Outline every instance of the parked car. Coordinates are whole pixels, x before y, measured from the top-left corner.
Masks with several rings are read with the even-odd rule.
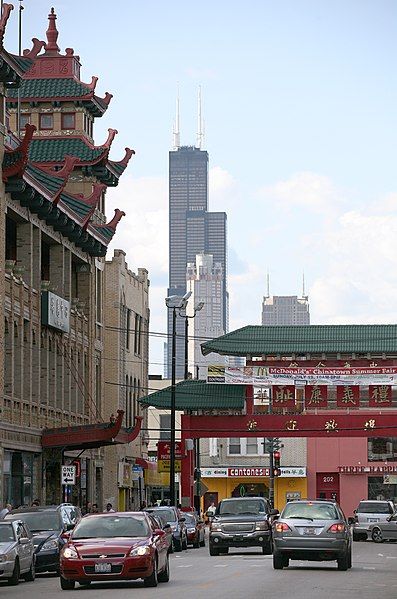
[[[170,524],[172,531],[173,551],[179,552],[187,548],[187,534],[184,515],[176,508],[171,506],[159,506],[157,507],[151,507],[146,509],[147,513],[161,514],[166,520],[168,524]]]
[[[168,553],[173,553],[173,540],[172,529],[170,525],[167,521],[164,514],[160,513],[149,513],[149,517],[154,520],[155,528],[162,529],[165,533],[165,537],[167,541],[168,547]]]
[[[354,512],[353,533],[353,540],[356,541],[365,540],[372,534],[370,531],[371,524],[388,521],[386,519],[394,513],[394,505],[392,501],[382,500],[362,500]]]
[[[209,540],[209,552],[212,557],[223,553],[228,553],[229,547],[261,547],[264,554],[272,554],[272,517],[278,514],[278,510],[272,510],[269,502],[266,498],[258,497],[240,497],[220,500],[210,525]]]
[[[295,500],[287,503],[280,516],[273,526],[273,569],[281,569],[288,566],[290,559],[317,561],[337,560],[338,570],[346,570],[352,566],[352,540],[350,528],[345,516],[338,504],[332,501],[310,500]]]
[[[204,521],[198,517],[196,513],[192,512],[183,512],[183,516],[185,517],[185,523],[187,531],[187,541],[188,545],[191,544],[194,548],[205,547],[205,528]]]
[[[27,581],[34,581],[35,577],[35,561],[34,548],[30,533],[27,527],[23,521],[18,519],[13,521],[0,521],[0,579],[7,579],[9,584],[14,585],[18,584],[21,576]]]
[[[24,520],[33,536],[33,541],[35,553],[36,567],[36,572],[59,572],[59,552],[66,541],[61,537],[64,531],[71,530],[80,519],[81,515],[80,509],[70,504],[62,504],[58,506],[42,506],[27,508],[19,508],[8,513],[5,517],[5,521],[12,520]]]
[[[152,587],[157,586],[158,582],[169,582],[169,563],[168,548],[165,532],[155,527],[154,522],[146,512],[114,512],[99,514],[91,514],[83,518],[69,535],[68,541],[62,549],[60,559],[60,582],[62,590],[72,590],[77,582],[84,587],[95,581],[106,581],[143,579],[145,586]]]
[[[373,541],[377,543],[381,543],[386,540],[397,540],[397,511],[394,514],[390,516],[383,522],[379,522],[375,524],[371,524],[369,528],[369,534]]]

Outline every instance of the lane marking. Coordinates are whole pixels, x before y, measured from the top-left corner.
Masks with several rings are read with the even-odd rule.
[[[177,566],[179,568],[189,568],[193,566],[192,564],[182,564]]]
[[[213,568],[219,568],[228,567],[228,564],[218,564],[213,566],[215,567]]]

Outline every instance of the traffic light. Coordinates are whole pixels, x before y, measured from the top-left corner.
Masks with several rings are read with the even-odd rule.
[[[75,459],[74,461],[73,459],[72,465],[75,466],[75,470],[76,474],[75,473],[76,478],[79,478],[81,474],[81,463],[79,459]]]
[[[280,452],[278,451],[274,451],[273,454],[273,465],[274,469],[273,471],[274,477],[280,476],[281,472],[280,463]]]
[[[195,468],[194,471],[194,479],[195,481],[200,480],[201,476],[201,470],[197,468]]]

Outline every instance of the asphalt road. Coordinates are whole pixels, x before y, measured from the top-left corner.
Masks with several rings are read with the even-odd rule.
[[[397,543],[374,544],[370,541],[353,543],[353,568],[347,572],[337,571],[335,562],[306,562],[292,561],[289,568],[279,571],[273,570],[271,556],[264,556],[256,552],[231,550],[228,556],[209,557],[208,548],[194,549],[171,555],[171,582],[161,584],[156,588],[144,588],[141,581],[122,583],[96,583],[87,588],[76,586],[75,591],[61,591],[58,578],[51,575],[39,575],[34,583],[21,582],[15,588],[0,582],[0,596],[9,599],[48,599],[72,596],[88,599],[108,598],[111,593],[111,599],[141,599],[145,598],[174,599],[255,599],[397,599]]]

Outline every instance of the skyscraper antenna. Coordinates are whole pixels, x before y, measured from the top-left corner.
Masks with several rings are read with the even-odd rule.
[[[269,272],[267,272],[267,278],[266,276],[267,282],[266,293],[266,297],[270,297],[270,279]]]
[[[304,298],[306,296],[305,289],[305,275],[303,270],[302,277],[302,297]]]
[[[202,107],[201,86],[199,86],[198,95],[198,118],[197,139],[197,146],[200,150],[202,148],[204,136],[203,128],[202,109]]]
[[[173,149],[176,150],[180,147],[180,120],[179,115],[180,117],[179,95],[179,83],[178,86],[177,90],[176,107],[176,115],[173,130]]]

